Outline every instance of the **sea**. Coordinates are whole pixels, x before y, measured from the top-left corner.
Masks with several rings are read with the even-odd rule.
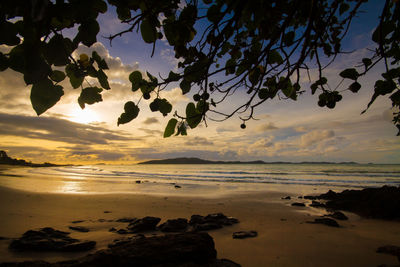
[[[371,187],[392,186],[400,186],[400,165],[378,164],[203,164],[137,164],[133,165],[104,165],[40,167],[41,168],[20,167],[3,170],[0,176],[0,186],[26,191],[47,193],[88,194],[144,194],[167,195],[182,195],[212,197],[235,193],[267,192],[271,191],[303,194],[322,193],[328,190],[341,191],[347,189],[359,189]]]

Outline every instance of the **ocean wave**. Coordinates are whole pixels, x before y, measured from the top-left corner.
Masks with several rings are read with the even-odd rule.
[[[125,184],[134,183],[138,180],[146,180],[158,182],[177,182],[200,183],[204,182],[221,183],[255,183],[291,185],[328,185],[332,187],[340,186],[343,187],[362,187],[388,185],[400,185],[400,172],[394,169],[389,171],[382,169],[374,170],[370,172],[363,170],[320,170],[317,165],[314,170],[310,169],[305,170],[300,168],[295,170],[283,169],[267,170],[259,169],[251,170],[229,169],[231,166],[224,168],[203,170],[192,167],[188,168],[170,166],[162,169],[146,168],[139,166],[103,166],[99,168],[95,166],[70,166],[66,167],[42,168],[29,170],[31,172],[40,175],[50,176],[55,173],[64,179],[79,181],[89,180],[104,183],[118,183]]]

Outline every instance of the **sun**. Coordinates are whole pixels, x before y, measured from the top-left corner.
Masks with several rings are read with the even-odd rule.
[[[86,124],[100,121],[99,116],[96,112],[92,110],[88,107],[84,108],[86,109],[74,108],[72,109],[69,115],[69,120],[79,123]]]

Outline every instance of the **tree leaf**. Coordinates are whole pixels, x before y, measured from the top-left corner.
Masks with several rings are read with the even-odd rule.
[[[5,44],[5,45],[14,46],[19,44],[20,43],[20,39],[17,35],[18,33],[17,28],[15,24],[7,21],[2,21],[0,24],[0,33],[1,31],[0,38],[0,45]]]
[[[350,7],[350,5],[346,3],[342,3],[339,8],[339,12],[341,16],[344,12],[346,12]]]
[[[274,50],[269,51],[268,62],[269,64],[273,64],[277,63],[278,64],[282,64],[283,62],[283,60],[281,56],[278,51]]]
[[[90,20],[88,20],[84,22],[80,25],[78,29],[79,31],[77,35],[73,41],[77,43],[81,42],[85,45],[89,47],[94,44],[97,40],[96,37],[100,29],[98,22],[94,19]]]
[[[185,123],[180,123],[177,127],[177,131],[176,136],[180,135],[185,136],[187,135],[187,129]]]
[[[85,108],[85,104],[89,104],[89,105],[93,104],[97,102],[101,102],[102,100],[102,95],[100,94],[102,91],[102,89],[97,87],[88,87],[83,89],[78,99],[78,102],[81,108],[83,109]]]
[[[156,86],[158,83],[158,79],[152,75],[148,72],[146,72],[147,75],[153,85]]]
[[[181,91],[182,89],[182,94],[185,94],[189,92],[191,88],[191,83],[184,79],[184,80],[181,81],[180,85]]]
[[[188,104],[186,108],[186,120],[188,124],[192,129],[196,127],[200,123],[202,118],[201,114],[198,113],[194,103],[192,103],[192,102]]]
[[[297,95],[295,90],[290,80],[289,80],[285,82],[284,85],[281,90],[285,95],[287,97],[293,99],[291,100],[295,100],[297,99]]]
[[[125,112],[121,114],[121,115],[118,119],[117,126],[119,126],[121,124],[125,124],[131,121],[137,117],[140,110],[139,110],[138,106],[133,103],[132,101],[129,101],[125,103],[124,108]]]
[[[155,26],[150,23],[149,20],[145,19],[144,19],[141,24],[140,28],[143,40],[147,43],[152,43],[156,41],[157,39],[157,32]]]
[[[52,78],[50,79],[57,83],[62,81],[64,80],[66,76],[64,72],[56,70],[53,70],[50,76],[48,77]]]
[[[291,31],[287,33],[284,36],[283,41],[286,46],[288,46],[292,45],[295,37],[295,32],[293,31]]]
[[[63,87],[59,85],[54,85],[51,80],[45,79],[37,83],[33,84],[30,97],[33,108],[38,115],[40,115],[53,106],[59,101],[61,97],[64,93],[63,91]]]
[[[109,68],[105,60],[100,57],[96,51],[93,51],[92,53],[92,57],[96,62],[99,68],[102,69],[109,69]]]
[[[318,88],[318,84],[317,83],[313,83],[312,85],[311,83],[310,89],[311,87],[312,94],[313,96]]]
[[[47,78],[47,76],[51,73],[51,69],[50,67],[41,56],[37,54],[34,54],[26,58],[26,62],[24,75],[24,79],[26,84],[33,84]]]
[[[177,28],[176,24],[180,24],[173,19],[166,19],[167,20],[164,20],[163,30],[164,28],[165,37],[167,38],[168,42],[171,46],[173,46],[177,44],[179,40],[179,35],[178,26]]]
[[[140,87],[142,84],[143,79],[142,76],[141,72],[137,71],[133,71],[129,76],[129,79],[132,84],[132,91],[137,91]]]
[[[175,128],[178,121],[174,118],[173,118],[171,119],[170,119],[165,129],[163,137],[165,137],[163,138],[169,137],[175,132]]]
[[[346,69],[341,72],[340,73],[339,75],[344,78],[353,79],[351,80],[356,80],[358,78],[359,74],[356,69],[352,68],[348,68],[350,69]]]
[[[71,40],[67,38],[63,38],[63,36],[59,34],[53,36],[44,48],[43,53],[45,57],[49,64],[53,64],[56,66],[63,66],[69,64],[70,62],[69,56],[72,52],[71,48],[72,44]]]
[[[261,73],[259,68],[255,68],[254,70],[250,71],[249,75],[248,77],[250,82],[254,85],[256,85],[258,83],[260,76]]]
[[[9,67],[13,70],[19,72],[24,73],[26,68],[26,61],[24,45],[23,44],[15,47],[10,51],[9,56]]]
[[[82,82],[83,84],[84,77],[80,75],[80,72],[78,68],[74,64],[70,64],[66,66],[65,71],[70,80],[70,82],[73,88],[75,89],[81,86]]]
[[[198,101],[196,105],[197,112],[198,114],[202,114],[206,113],[209,109],[209,103],[205,101],[207,100],[201,99],[203,100]]]
[[[94,0],[93,3],[93,8],[97,11],[101,13],[103,13],[107,12],[107,4],[102,0]]]
[[[167,100],[167,99],[163,98],[165,99],[160,99],[158,102],[158,109],[163,115],[164,116],[168,116],[166,115],[172,111],[172,106]]]
[[[179,17],[179,21],[180,21],[186,24],[184,25],[188,25],[192,26],[195,22],[197,17],[197,7],[194,5],[193,5],[190,4],[183,8],[183,9]]]
[[[99,68],[98,75],[97,77],[99,82],[102,87],[103,88],[107,90],[111,89],[110,88],[108,81],[108,77],[107,76],[103,71],[104,70],[100,69]]]
[[[362,61],[365,66],[366,67],[367,67],[372,64],[372,62],[370,58],[363,58]]]
[[[377,43],[379,44],[384,41],[380,39],[382,38],[385,39],[387,35],[397,28],[396,27],[393,21],[389,21],[387,22],[383,22],[383,23],[378,25],[378,26],[375,30],[372,35],[372,40]]]
[[[131,18],[131,10],[129,8],[122,6],[117,6],[116,13],[117,11],[118,18],[122,21],[127,20]]]
[[[208,8],[207,13],[207,17],[209,21],[215,24],[220,20],[220,8],[216,5],[212,5],[212,6]]]
[[[2,71],[6,70],[9,66],[8,58],[2,53],[0,51],[0,71]]]
[[[354,93],[357,93],[361,87],[361,84],[357,83],[359,82],[355,82],[353,83],[349,86],[349,90]]]
[[[169,82],[179,81],[181,77],[179,74],[175,73],[172,71],[170,71],[169,74],[168,78],[165,80]]]

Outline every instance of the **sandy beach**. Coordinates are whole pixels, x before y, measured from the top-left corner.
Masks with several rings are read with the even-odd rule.
[[[396,257],[375,252],[380,245],[400,245],[400,222],[366,219],[350,213],[346,213],[349,217],[349,221],[340,221],[341,228],[305,223],[327,212],[323,209],[290,206],[292,202],[298,201],[297,196],[292,195],[292,200],[283,200],[284,193],[271,192],[248,194],[239,194],[215,198],[171,196],[165,197],[134,194],[99,194],[95,195],[79,194],[56,194],[34,193],[0,187],[0,236],[7,238],[0,241],[0,262],[34,260],[44,260],[52,262],[80,257],[88,253],[32,253],[12,252],[8,250],[9,238],[19,238],[25,231],[49,226],[59,230],[71,232],[71,236],[78,239],[93,240],[97,242],[95,250],[106,248],[114,239],[121,238],[120,234],[109,232],[110,227],[121,228],[127,224],[114,222],[121,217],[132,217],[157,216],[164,220],[176,218],[189,218],[193,214],[205,215],[218,212],[239,219],[240,223],[208,232],[214,239],[219,258],[227,258],[245,266],[377,266],[384,263],[390,266],[398,264]],[[232,238],[232,232],[252,229],[258,232],[258,237],[238,240]],[[86,233],[73,231],[67,228],[73,225],[85,226],[91,230]],[[78,224],[71,223],[78,220],[83,220]]]

